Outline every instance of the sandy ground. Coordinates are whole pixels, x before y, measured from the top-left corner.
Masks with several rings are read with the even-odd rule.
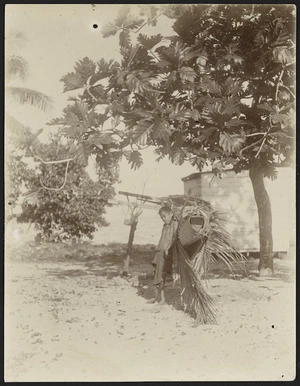
[[[216,301],[218,324],[195,326],[193,319],[181,311],[177,299],[164,306],[147,305],[146,300],[151,295],[150,276],[151,251],[142,258],[140,252],[136,253],[132,266],[132,276],[126,280],[118,276],[123,250],[111,256],[103,247],[98,247],[97,252],[86,254],[83,247],[76,259],[66,255],[61,259],[54,249],[47,254],[47,246],[39,247],[33,245],[26,251],[24,247],[6,257],[5,270],[5,381],[150,381],[154,380],[217,381],[240,381],[293,380],[295,375],[295,305],[293,269],[291,260],[275,260],[275,267],[277,274],[274,278],[262,280],[253,274],[235,279],[214,274],[207,284],[207,289]],[[167,290],[167,297],[171,298],[179,291],[170,284]]]

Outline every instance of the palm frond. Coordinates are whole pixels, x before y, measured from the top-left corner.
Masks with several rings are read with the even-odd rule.
[[[20,77],[18,78],[24,79],[28,76],[29,72],[29,67],[27,61],[23,58],[22,57],[13,55],[14,56],[9,56],[6,62],[5,69],[5,74],[8,80],[15,77]]]
[[[212,205],[207,202],[204,201],[200,202],[195,202],[194,205],[185,207],[180,219],[192,216],[202,216],[205,220],[203,228],[199,230],[199,234],[195,230],[195,240],[205,236],[206,240],[201,250],[193,259],[193,266],[198,274],[204,267],[204,273],[206,273],[210,262],[214,262],[219,265],[224,264],[232,272],[236,271],[235,265],[241,270],[245,270],[243,263],[246,259],[244,255],[239,252],[229,232],[224,228],[228,220],[226,214],[219,210],[214,209]]]
[[[174,198],[172,208],[179,222],[177,239],[175,243],[173,251],[177,262],[181,285],[181,300],[184,310],[195,317],[197,323],[215,323],[216,319],[215,316],[214,301],[205,290],[201,282],[201,274],[203,270],[206,273],[211,262],[215,262],[219,265],[224,265],[232,272],[234,272],[236,263],[240,268],[245,269],[243,265],[245,258],[237,249],[231,236],[225,229],[227,218],[224,213],[216,209],[210,204],[202,200],[194,199],[194,203],[190,197],[186,197],[184,204],[179,205]],[[202,217],[201,225],[196,228],[187,219],[196,216]]]
[[[52,107],[52,99],[46,95],[38,91],[26,88],[14,87],[8,86],[10,87],[6,87],[6,97],[8,97],[16,101],[17,103],[30,105],[38,108],[44,111]]]
[[[175,245],[174,254],[176,255],[182,290],[181,293],[181,302],[185,312],[189,313],[196,319],[196,323],[206,324],[207,323],[215,323],[216,319],[214,305],[214,301],[206,291],[201,283],[199,275],[195,271],[182,244],[178,241]]]

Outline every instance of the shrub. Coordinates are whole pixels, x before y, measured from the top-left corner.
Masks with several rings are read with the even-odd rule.
[[[47,164],[39,163],[33,176],[29,174],[27,182],[34,194],[31,199],[23,202],[21,214],[17,220],[21,222],[32,222],[39,232],[37,237],[50,241],[77,240],[85,236],[91,238],[94,231],[100,226],[108,226],[103,216],[109,199],[115,195],[113,185],[118,179],[118,166],[116,161],[108,167],[102,168],[98,165],[96,166],[97,181],[93,181],[83,165],[75,161],[70,161],[65,184],[66,163],[56,164]],[[53,139],[51,144],[39,144],[38,148],[39,154],[43,154],[43,159],[57,160],[66,158],[72,149],[70,144],[63,145],[58,137]]]

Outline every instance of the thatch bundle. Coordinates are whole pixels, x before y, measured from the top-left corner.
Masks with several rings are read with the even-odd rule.
[[[177,237],[173,250],[174,257],[177,261],[181,284],[181,299],[184,310],[193,315],[199,323],[215,323],[215,313],[212,299],[208,294],[201,283],[200,278],[201,273],[206,273],[208,265],[212,261],[219,263],[223,263],[233,272],[235,263],[239,264],[244,260],[244,256],[238,252],[230,235],[223,226],[226,224],[226,218],[223,213],[215,209],[208,203],[202,200],[197,200],[193,198],[180,196],[181,200],[175,198],[170,198],[168,204],[172,207],[173,211],[179,222]]]

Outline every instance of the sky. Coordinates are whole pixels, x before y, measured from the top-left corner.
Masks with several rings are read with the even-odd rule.
[[[38,90],[51,97],[53,101],[53,108],[45,113],[34,108],[15,106],[12,113],[25,125],[31,127],[33,131],[44,128],[40,140],[46,140],[55,128],[46,126],[46,123],[52,118],[60,116],[62,109],[66,106],[68,97],[72,95],[71,93],[63,93],[63,83],[58,80],[65,74],[72,71],[75,63],[86,56],[96,61],[103,57],[105,59],[119,59],[118,38],[114,37],[104,39],[101,35],[101,29],[103,25],[114,19],[121,5],[113,4],[96,5],[84,4],[63,5],[43,4],[34,5],[8,4],[6,8],[5,22],[6,33],[12,30],[21,32],[27,37],[24,45],[16,49],[8,42],[5,47],[7,55],[12,53],[22,56],[28,62],[30,74],[24,82],[19,81],[18,85]],[[183,184],[180,178],[198,171],[189,164],[178,166],[172,165],[168,158],[157,163],[152,149],[147,149],[143,154],[144,165],[137,171],[131,170],[126,160],[122,161],[120,167],[120,177],[121,183],[116,185],[116,190],[123,190],[140,193],[144,190],[145,194],[157,196],[183,193]],[[170,35],[172,23],[169,19],[165,18],[159,21],[157,27],[146,27],[142,32],[155,34],[158,30]],[[98,24],[98,28],[93,28],[94,24]]]

